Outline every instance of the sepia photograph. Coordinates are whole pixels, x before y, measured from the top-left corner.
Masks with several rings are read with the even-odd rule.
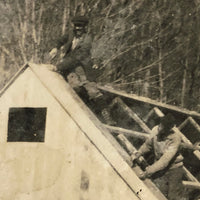
[[[0,159],[0,200],[188,200],[200,200],[200,0],[53,0],[0,0]]]

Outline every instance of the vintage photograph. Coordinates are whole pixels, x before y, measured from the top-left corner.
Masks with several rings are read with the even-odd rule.
[[[0,136],[0,200],[148,200],[200,200],[200,0],[194,0],[46,0],[0,0]]]

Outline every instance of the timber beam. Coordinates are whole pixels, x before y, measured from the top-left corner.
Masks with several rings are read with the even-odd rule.
[[[113,104],[118,103],[121,107],[128,115],[131,118],[142,128],[145,132],[150,134],[151,132],[151,130],[136,113],[123,102],[121,98],[117,97],[113,100]]]
[[[148,122],[148,121],[154,114],[158,117],[161,118],[165,115],[161,112],[163,111],[160,111],[160,109],[156,107],[153,107],[155,108],[151,109],[144,119],[144,122]]]
[[[200,190],[200,183],[199,182],[187,181],[182,181],[183,185],[188,188],[192,189],[196,189]]]
[[[149,135],[141,132],[131,130],[122,128],[120,127],[111,126],[104,124],[103,125],[103,126],[113,133],[119,134],[123,134],[124,135],[130,137],[138,138],[142,140],[145,140],[149,138]]]

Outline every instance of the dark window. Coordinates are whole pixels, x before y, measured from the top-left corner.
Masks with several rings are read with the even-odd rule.
[[[46,115],[47,109],[45,108],[32,108],[26,107],[24,108],[10,108],[9,111],[8,132],[7,142],[44,142],[45,132]]]

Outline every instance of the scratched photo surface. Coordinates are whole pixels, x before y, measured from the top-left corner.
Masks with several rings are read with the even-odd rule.
[[[168,0],[50,0],[0,0],[0,153],[0,199],[9,200],[90,200],[125,200],[200,200],[200,66],[200,0],[184,0],[180,1]]]

